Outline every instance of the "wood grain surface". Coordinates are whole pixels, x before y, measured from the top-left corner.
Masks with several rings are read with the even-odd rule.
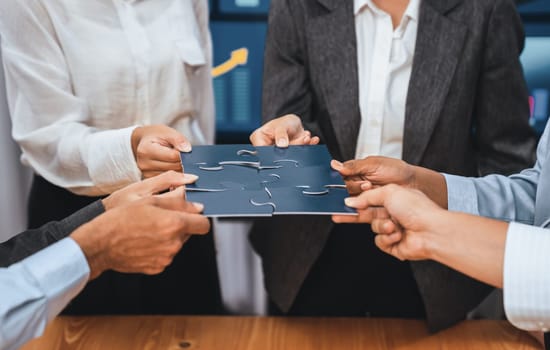
[[[118,350],[133,349],[166,349],[170,350],[193,349],[213,350],[238,349],[258,349],[262,350],[277,349],[298,349],[302,350],[343,349],[349,350],[358,349],[498,349],[522,350],[527,349],[541,349],[540,345],[527,334],[516,329],[506,321],[466,321],[454,327],[431,336],[422,321],[393,319],[294,318],[228,317],[147,316],[119,317],[103,316],[105,317],[58,317],[47,329],[44,336],[27,344],[23,349],[27,350],[80,349],[114,349]]]

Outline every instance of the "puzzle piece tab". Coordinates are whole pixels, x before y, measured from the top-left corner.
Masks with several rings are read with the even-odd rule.
[[[228,216],[256,216],[302,214],[320,215],[339,214],[355,214],[354,210],[345,206],[344,199],[348,196],[343,180],[339,174],[330,168],[331,157],[326,146],[292,146],[283,149],[272,146],[264,147],[253,147],[249,145],[220,145],[216,146],[195,146],[192,152],[181,154],[182,164],[186,173],[191,173],[200,177],[196,183],[188,186],[187,195],[189,200],[205,203],[205,215],[221,217]]]

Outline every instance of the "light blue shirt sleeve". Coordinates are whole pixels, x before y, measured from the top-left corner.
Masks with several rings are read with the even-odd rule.
[[[88,280],[90,271],[87,261],[82,251],[75,241],[70,238],[66,238],[8,268],[0,268],[0,349],[5,350],[17,349],[30,339],[40,336],[49,322],[83,289]]]
[[[469,178],[458,176],[443,174],[446,180],[448,196],[448,211],[461,212],[476,215],[480,215],[478,210],[477,193],[474,183],[471,178]]]

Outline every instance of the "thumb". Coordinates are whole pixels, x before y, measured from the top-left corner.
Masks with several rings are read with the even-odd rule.
[[[187,138],[180,133],[176,130],[167,126],[159,136],[161,138],[165,141],[169,143],[172,147],[182,152],[190,152],[192,149],[191,145]]]
[[[331,163],[332,168],[340,173],[342,176],[347,177],[358,175],[360,175],[360,168],[358,165],[358,161],[356,160],[351,160],[344,163],[340,162],[336,160],[332,160]]]
[[[394,192],[397,185],[389,185],[387,186],[381,187],[371,190],[363,192],[358,196],[346,198],[345,201],[346,205],[350,207],[362,210],[362,209],[366,209],[369,207],[383,207],[386,200],[390,196],[393,191]]]
[[[286,127],[277,127],[275,130],[274,134],[275,138],[275,142],[278,148],[279,147],[284,148],[288,147],[289,143],[289,138],[288,133]]]

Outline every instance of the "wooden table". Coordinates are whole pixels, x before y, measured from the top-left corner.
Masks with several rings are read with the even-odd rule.
[[[452,328],[431,336],[422,321],[391,319],[271,318],[249,317],[196,317],[162,316],[116,317],[106,317],[59,317],[48,327],[44,336],[29,343],[23,349],[49,350],[60,349],[114,349],[118,350],[157,349],[179,350],[184,349],[220,350],[231,349],[257,349],[261,350],[280,349],[320,350],[325,349],[471,349],[541,349],[536,341],[527,334],[516,329],[505,321],[466,321]]]

